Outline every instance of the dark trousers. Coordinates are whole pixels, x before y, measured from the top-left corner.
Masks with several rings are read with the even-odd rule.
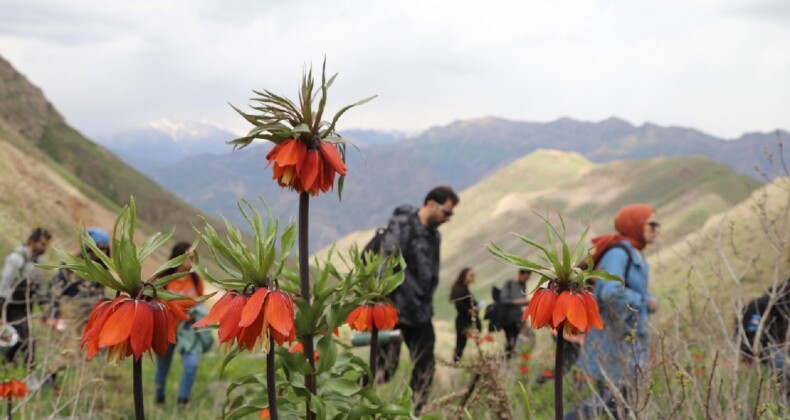
[[[413,366],[410,384],[413,394],[413,399],[415,406],[415,414],[419,414],[421,410],[428,400],[428,395],[433,379],[435,368],[434,348],[435,344],[435,335],[432,323],[410,326],[401,325],[397,327],[400,331],[409,351]],[[379,360],[379,381],[387,381],[392,378],[399,362],[401,347],[401,342],[392,342],[381,346]]]
[[[33,342],[30,336],[30,332],[28,324],[28,314],[26,305],[8,304],[6,307],[6,321],[15,328],[19,336],[19,341],[7,350],[5,356],[7,362],[13,362],[16,357],[17,353],[21,353],[23,357],[23,363],[27,366],[33,366],[35,359],[35,350]]]
[[[471,319],[461,318],[456,318],[455,324],[456,330],[456,344],[454,356],[454,361],[459,361],[461,358],[467,342],[467,334],[474,329],[481,330],[480,322],[478,318],[474,323]]]
[[[503,327],[506,337],[506,356],[509,360],[511,358],[516,345],[519,332],[521,328],[521,323],[512,323]]]

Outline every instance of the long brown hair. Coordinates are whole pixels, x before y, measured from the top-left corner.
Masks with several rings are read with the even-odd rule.
[[[468,273],[471,269],[471,267],[464,267],[460,272],[456,280],[453,284],[451,289],[450,298],[449,298],[451,302],[467,297],[471,294],[467,284],[465,283],[465,279]]]

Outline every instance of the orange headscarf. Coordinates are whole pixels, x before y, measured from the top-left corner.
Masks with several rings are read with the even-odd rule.
[[[632,204],[624,207],[619,210],[615,217],[614,224],[615,230],[619,233],[599,236],[591,239],[595,249],[593,257],[593,261],[597,263],[605,250],[615,243],[627,240],[638,250],[643,250],[646,244],[644,237],[644,226],[647,220],[655,213],[655,209],[645,204]]]

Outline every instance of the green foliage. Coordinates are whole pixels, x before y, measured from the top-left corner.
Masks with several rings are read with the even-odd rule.
[[[326,80],[326,60],[323,61],[321,77],[321,84],[316,90],[311,68],[303,73],[298,104],[283,96],[277,95],[267,90],[254,92],[256,96],[250,99],[258,103],[251,108],[259,114],[246,113],[231,105],[232,108],[254,127],[243,137],[228,142],[240,149],[250,145],[254,139],[268,140],[278,145],[288,139],[298,139],[308,145],[317,145],[322,141],[332,143],[337,147],[344,161],[346,153],[346,143],[335,130],[339,118],[351,108],[365,104],[377,96],[373,96],[341,108],[330,121],[322,120],[326,105],[328,90],[336,79],[337,73]],[[340,176],[338,183],[338,195],[342,194],[345,176]]]
[[[587,268],[581,268],[583,262],[592,260],[592,248],[585,247],[586,239],[589,227],[584,228],[580,238],[574,246],[572,251],[565,238],[567,234],[564,220],[560,214],[561,231],[557,229],[547,218],[542,218],[545,224],[547,245],[543,245],[523,235],[513,234],[524,243],[541,251],[538,262],[531,261],[527,258],[505,252],[493,242],[485,246],[489,252],[498,259],[511,264],[519,268],[531,271],[541,276],[538,287],[547,282],[555,282],[565,289],[573,285],[578,288],[584,288],[586,280],[596,278],[608,280],[623,280],[602,270],[595,270],[593,264],[588,264]]]
[[[397,403],[385,402],[377,394],[372,384],[362,387],[362,377],[371,377],[371,372],[366,362],[346,349],[341,349],[332,332],[343,325],[349,313],[357,306],[373,300],[379,300],[403,281],[403,274],[393,272],[400,259],[386,260],[380,257],[369,258],[365,263],[355,247],[343,259],[349,272],[341,272],[333,263],[316,261],[314,271],[316,279],[311,286],[312,301],[309,305],[301,296],[294,300],[297,309],[295,323],[298,337],[316,336],[317,363],[314,371],[303,354],[278,346],[275,357],[278,411],[283,418],[302,417],[305,409],[304,405],[307,400],[319,419],[357,419],[374,415],[385,418],[409,415],[411,408],[410,395],[404,395]],[[228,397],[223,411],[228,419],[238,418],[268,406],[266,394],[266,378],[262,373],[238,378],[228,387]],[[298,276],[286,270],[282,287],[298,290]],[[305,375],[315,374],[318,385],[316,395],[310,395],[304,384]]]
[[[136,227],[136,208],[134,198],[131,196],[129,204],[120,211],[115,221],[109,256],[98,247],[84,228],[79,231],[80,256],[73,256],[55,247],[55,252],[63,262],[63,267],[72,271],[82,278],[97,282],[105,286],[133,297],[142,292],[153,297],[155,291],[143,288],[145,283],[151,283],[159,289],[175,278],[182,277],[186,273],[178,273],[160,278],[158,277],[165,271],[179,266],[187,258],[188,253],[169,260],[156,269],[150,277],[143,281],[141,271],[145,259],[170,239],[174,231],[164,234],[158,233],[150,237],[139,248],[135,245],[134,238]],[[156,296],[169,300],[182,297],[159,290]],[[57,269],[61,266],[44,265],[44,269]],[[99,258],[99,262],[91,258],[91,254]]]
[[[267,287],[270,279],[275,278],[281,274],[296,238],[296,226],[291,222],[279,235],[279,222],[272,215],[265,203],[261,200],[267,211],[268,217],[265,225],[259,212],[246,200],[239,203],[238,208],[253,232],[252,245],[248,246],[245,242],[241,231],[224,219],[228,234],[224,241],[210,223],[204,219],[205,224],[204,231],[193,228],[197,237],[206,244],[215,263],[224,273],[226,277],[220,279],[209,273],[206,267],[196,264],[194,270],[209,282],[228,290],[235,289],[239,290],[250,284],[261,287]],[[280,246],[279,257],[277,253],[278,238]]]

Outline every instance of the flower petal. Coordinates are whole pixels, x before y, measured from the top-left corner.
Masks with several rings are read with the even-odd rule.
[[[557,328],[560,324],[560,323],[564,321],[566,317],[570,295],[570,292],[566,290],[561,293],[558,298],[555,304],[552,319],[552,324],[553,328]]]
[[[249,298],[242,311],[239,326],[246,327],[252,324],[259,316],[263,308],[266,296],[268,293],[268,288],[262,287],[255,291],[255,293]]]
[[[320,157],[318,151],[312,150],[307,152],[306,158],[303,160],[299,170],[299,176],[301,181],[302,189],[305,191],[310,191],[313,187],[317,179],[320,169],[321,171],[320,162]]]
[[[237,294],[230,302],[227,309],[219,323],[219,328],[218,337],[220,342],[230,341],[238,335],[241,330],[239,323],[241,317],[241,313],[248,299],[244,294]]]
[[[166,308],[158,300],[147,302],[152,310],[153,322],[152,347],[155,353],[160,356],[165,356],[168,346],[168,321],[166,315]]]
[[[575,328],[580,331],[588,331],[587,312],[585,303],[580,294],[576,293],[572,293],[568,305],[567,318],[568,322]]]
[[[533,319],[533,326],[537,329],[550,324],[557,295],[554,290],[547,289],[541,297],[541,298],[536,309],[535,317]]]
[[[290,165],[295,165],[299,166],[304,158],[306,153],[306,145],[302,142],[295,139],[289,139],[280,144],[282,146],[276,153],[274,159],[277,164],[283,167]]]
[[[219,323],[219,321],[222,317],[227,309],[230,302],[238,293],[234,292],[227,292],[215,303],[206,316],[194,324],[192,328],[197,328]]]
[[[104,324],[100,333],[99,346],[102,347],[114,346],[128,339],[131,333],[132,327],[132,323],[134,319],[136,305],[129,299],[117,305],[116,309]]]
[[[587,312],[587,316],[589,327],[594,327],[600,330],[604,329],[603,328],[603,323],[600,315],[599,308],[596,301],[594,296],[589,292],[586,291],[582,293],[582,296],[585,301]]]
[[[143,352],[150,350],[152,341],[154,324],[153,313],[149,304],[144,301],[135,301],[136,308],[134,314],[133,326],[134,334],[131,334],[131,345],[135,360],[139,360]]]
[[[325,162],[329,164],[334,170],[342,176],[345,176],[347,170],[342,158],[335,145],[327,142],[322,142],[320,147],[320,151],[323,158]]]
[[[278,333],[275,337],[281,336],[283,339],[292,337],[294,330],[294,315],[293,304],[289,295],[279,290],[269,292],[267,296],[265,308],[265,317],[271,330]],[[283,341],[278,341],[281,346]]]

